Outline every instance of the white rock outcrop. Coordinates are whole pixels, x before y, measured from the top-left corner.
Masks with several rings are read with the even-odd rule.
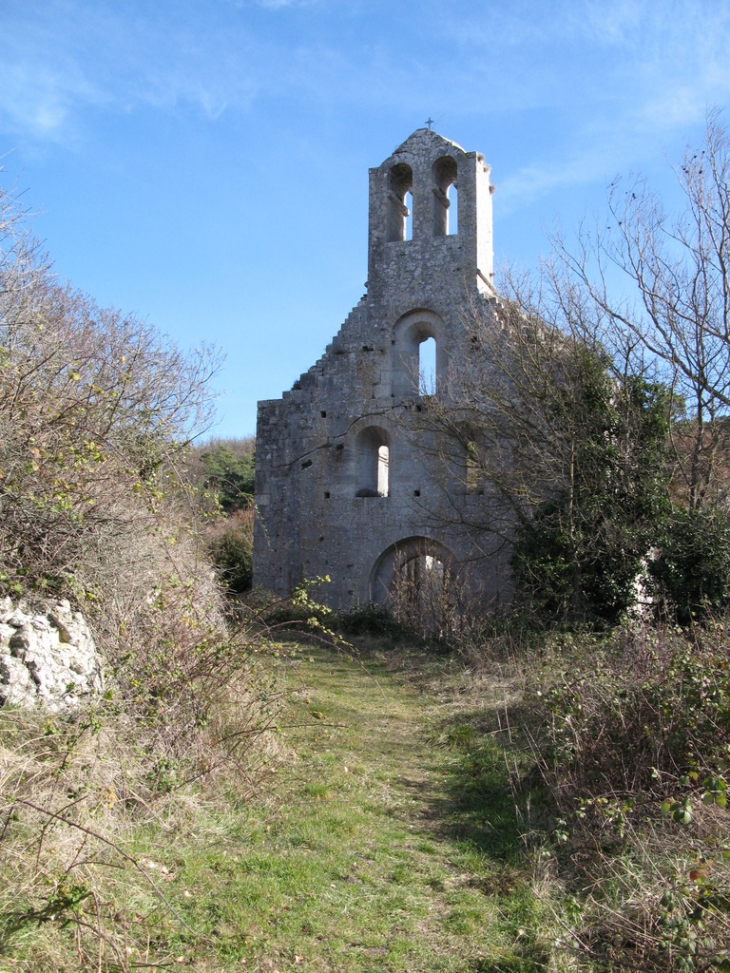
[[[53,712],[76,705],[82,697],[103,690],[103,668],[90,630],[81,612],[73,611],[68,601],[61,601],[43,614],[30,613],[21,604],[14,607],[10,599],[0,600],[0,706],[26,706],[38,704]]]

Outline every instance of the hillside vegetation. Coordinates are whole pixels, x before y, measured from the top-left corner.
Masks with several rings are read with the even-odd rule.
[[[12,198],[0,193],[0,594],[34,607],[64,596],[87,616],[108,671],[105,697],[65,714],[3,710],[0,716],[0,873],[0,924],[5,960],[17,969],[129,968],[127,929],[154,940],[155,912],[168,909],[158,874],[139,857],[144,840],[174,842],[178,833],[189,833],[207,803],[239,801],[252,793],[270,748],[265,732],[273,712],[272,674],[256,671],[257,644],[247,627],[226,625],[224,598],[208,555],[204,531],[208,512],[195,482],[186,475],[188,443],[211,417],[207,382],[217,362],[209,352],[183,354],[147,324],[97,306],[89,298],[60,285],[27,232]]]

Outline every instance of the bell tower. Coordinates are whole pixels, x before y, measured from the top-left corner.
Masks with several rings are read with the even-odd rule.
[[[371,302],[392,301],[395,289],[401,289],[404,275],[419,272],[418,277],[453,275],[456,270],[467,284],[473,283],[485,297],[494,297],[493,276],[492,187],[490,180],[490,168],[478,152],[467,153],[458,145],[427,128],[417,130],[378,167],[370,170],[368,295]]]

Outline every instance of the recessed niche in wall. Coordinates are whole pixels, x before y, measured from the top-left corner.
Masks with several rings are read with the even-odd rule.
[[[356,497],[389,497],[390,461],[390,438],[387,430],[377,426],[369,426],[359,432],[356,439],[357,486]]]

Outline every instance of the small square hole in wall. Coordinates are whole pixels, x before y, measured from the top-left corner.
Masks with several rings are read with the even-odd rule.
[[[325,411],[321,411],[321,418],[326,418],[327,416],[327,412]]]
[[[421,493],[420,490],[416,489],[418,490],[414,490],[414,496],[416,497],[420,497]]]
[[[419,414],[422,410],[422,407],[419,403],[417,406],[416,404],[416,410]]]
[[[331,492],[327,491],[324,494],[324,498],[326,499],[330,499],[331,494],[329,493]]]

